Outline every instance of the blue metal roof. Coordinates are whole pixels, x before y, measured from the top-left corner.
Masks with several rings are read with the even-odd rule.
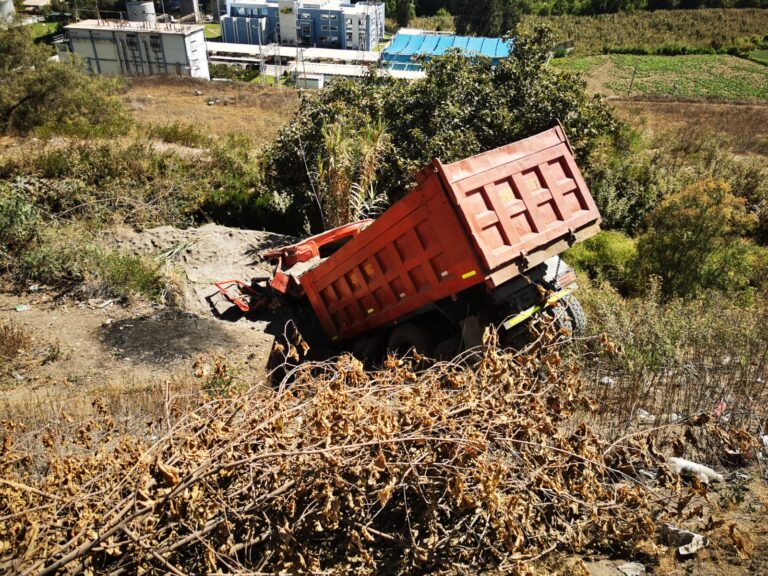
[[[427,58],[444,54],[451,49],[460,49],[468,55],[480,55],[488,57],[495,61],[509,56],[512,44],[512,40],[506,41],[500,38],[486,38],[459,36],[451,36],[428,34],[397,34],[389,46],[382,53],[383,60],[392,63],[403,63],[412,62],[414,56],[423,56]]]

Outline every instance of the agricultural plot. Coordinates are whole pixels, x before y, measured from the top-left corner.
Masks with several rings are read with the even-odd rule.
[[[758,62],[768,65],[768,50],[757,50],[750,53],[750,58]]]
[[[609,55],[554,60],[554,65],[562,69],[584,74],[591,91],[609,96],[668,96],[684,98],[702,98],[736,100],[768,100],[768,73],[763,65],[727,55],[654,56]]]
[[[725,46],[737,45],[745,41],[762,40],[768,31],[768,11],[757,9],[701,9],[697,10],[684,10],[605,14],[594,16],[578,16],[568,15],[547,17],[529,16],[523,21],[526,26],[543,23],[552,28],[558,41],[574,41],[576,55],[589,55],[600,54],[606,51],[637,50],[652,52],[671,47],[685,47],[689,49],[715,49]]]

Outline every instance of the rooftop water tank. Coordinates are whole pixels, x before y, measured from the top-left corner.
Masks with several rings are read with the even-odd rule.
[[[156,21],[156,15],[154,2],[150,1],[132,1],[126,3],[127,15],[129,21],[155,23]]]

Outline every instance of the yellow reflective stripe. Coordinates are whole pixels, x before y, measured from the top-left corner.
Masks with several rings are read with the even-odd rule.
[[[474,270],[472,270],[462,275],[462,279],[468,279],[476,275],[478,273]]]
[[[542,309],[542,305],[536,305],[531,307],[514,317],[504,322],[504,328],[509,329],[517,325],[525,320],[529,318],[534,314]]]
[[[370,315],[374,313],[374,308],[371,308],[367,310],[367,314]]]
[[[529,308],[503,323],[504,329],[509,329],[519,324],[527,319],[547,306],[551,306],[574,291],[570,288],[566,288],[549,296],[545,305],[536,305]]]
[[[551,295],[547,299],[547,305],[551,305],[562,299],[572,293],[574,289],[566,288],[562,290]]]

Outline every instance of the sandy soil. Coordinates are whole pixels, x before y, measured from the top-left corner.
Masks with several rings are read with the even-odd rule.
[[[181,295],[174,307],[139,303],[126,306],[117,302],[97,300],[82,302],[57,298],[45,289],[23,295],[0,294],[0,318],[24,328],[33,338],[28,361],[11,375],[13,385],[0,392],[6,405],[29,399],[30,395],[52,397],[76,395],[84,399],[95,390],[108,386],[159,381],[183,373],[190,374],[194,359],[226,353],[245,365],[245,372],[255,378],[262,374],[274,340],[268,327],[270,319],[254,320],[236,314],[225,320],[217,318],[212,303],[223,300],[213,285],[216,280],[244,279],[269,272],[269,266],[258,262],[258,253],[267,247],[286,243],[290,239],[277,235],[211,225],[186,230],[164,227],[137,232],[127,229],[118,229],[108,242],[135,253],[153,256],[175,250],[168,260]]]
[[[209,82],[176,78],[159,79],[133,78],[123,100],[137,122],[144,124],[166,124],[174,121],[194,125],[206,133],[222,136],[235,132],[247,134],[257,145],[269,143],[276,135],[278,131],[292,116],[298,105],[298,93],[293,89],[265,87],[243,83]]]

